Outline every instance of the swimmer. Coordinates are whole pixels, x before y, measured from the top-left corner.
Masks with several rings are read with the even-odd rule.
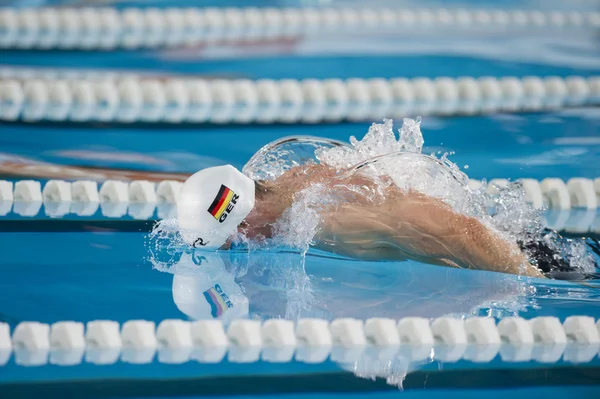
[[[203,169],[186,180],[177,203],[178,222],[182,238],[189,244],[199,248],[224,249],[230,248],[232,237],[237,231],[251,240],[261,240],[273,237],[275,224],[292,204],[297,193],[315,184],[323,185],[341,201],[318,209],[320,221],[314,241],[317,248],[344,256],[365,260],[414,260],[425,263],[460,268],[477,269],[540,277],[546,277],[528,259],[517,243],[509,242],[475,218],[460,214],[440,200],[416,191],[403,191],[392,184],[386,186],[381,201],[375,203],[364,195],[358,195],[353,188],[358,187],[367,192],[375,192],[379,187],[373,179],[360,173],[345,174],[327,165],[313,164],[291,168],[274,181],[254,181],[230,165]]]
[[[501,271],[539,276],[540,272],[552,278],[580,280],[588,278],[598,278],[598,273],[582,274],[574,271],[567,261],[542,241],[536,239],[516,243],[506,242],[494,232],[489,230],[476,219],[457,214],[443,202],[416,192],[405,193],[391,187],[384,203],[374,204],[356,196],[335,208],[322,209],[320,233],[315,238],[316,246],[342,255],[371,260],[400,259],[414,259],[427,263]],[[236,207],[227,223],[214,223],[214,218],[205,222],[180,206],[180,216],[188,215],[189,219],[179,217],[181,226],[194,229],[203,222],[208,229],[201,228],[199,238],[208,237],[216,231],[229,231],[226,238],[219,238],[210,243],[211,249],[220,240],[222,249],[230,246],[229,236],[239,231],[254,239],[267,238],[273,234],[273,224],[291,204],[295,194],[314,183],[322,181],[343,194],[344,185],[354,180],[372,187],[375,183],[359,176],[341,178],[337,171],[322,165],[313,165],[292,169],[275,181],[252,181],[230,166],[248,184],[244,189],[244,201],[252,196],[252,206],[248,209]],[[106,180],[137,180],[160,181],[166,179],[184,181],[190,176],[186,173],[168,173],[98,168],[92,169],[43,163],[19,157],[20,165],[13,158],[7,165],[0,161],[0,170],[13,177]],[[587,243],[589,248],[600,257],[600,242],[593,240]],[[521,271],[519,262],[525,258],[534,261],[536,268],[527,261]],[[193,196],[195,179],[185,185]],[[436,222],[436,217],[446,218],[446,225]],[[208,195],[210,190],[197,188]],[[201,248],[202,239],[194,244]],[[433,208],[436,212],[428,213],[427,208]],[[486,233],[478,236],[477,231]],[[475,236],[472,241],[469,235]]]

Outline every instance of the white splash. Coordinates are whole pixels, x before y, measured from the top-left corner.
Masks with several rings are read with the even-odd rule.
[[[446,152],[438,159],[434,154],[428,155],[422,153],[424,141],[420,126],[420,117],[415,120],[406,117],[397,137],[393,129],[393,120],[385,120],[383,124],[373,124],[363,139],[350,138],[350,146],[318,149],[315,155],[320,162],[334,167],[339,170],[353,168],[360,173],[367,173],[374,177],[385,175],[391,177],[396,186],[405,190],[412,189],[442,200],[459,213],[477,217],[490,226],[509,235],[514,239],[522,237],[525,233],[540,230],[542,223],[542,214],[532,209],[525,201],[524,193],[519,184],[514,184],[505,189],[499,187],[497,195],[491,195],[482,190],[473,190],[468,186],[469,179],[459,166],[449,160]],[[490,217],[489,212],[491,208],[494,217]]]
[[[383,124],[372,124],[367,133],[362,140],[358,140],[352,135],[349,140],[351,145],[349,146],[329,148],[320,148],[315,151],[315,155],[320,162],[334,167],[337,169],[349,168],[362,162],[376,157],[399,152],[414,153],[419,154],[421,153],[424,141],[420,128],[420,117],[415,120],[406,118],[400,132],[400,137],[397,139],[393,129],[393,120],[385,120]]]
[[[420,126],[420,118],[414,119],[405,118],[398,135],[394,132],[392,120],[386,120],[381,124],[373,124],[361,141],[353,136],[349,138],[350,145],[327,145],[325,141],[310,143],[314,149],[314,156],[306,156],[304,147],[302,157],[294,154],[294,144],[287,140],[284,152],[278,152],[278,144],[267,145],[269,157],[254,157],[244,169],[249,173],[257,174],[255,167],[268,164],[276,165],[277,172],[268,174],[271,179],[284,172],[291,165],[298,165],[301,157],[306,163],[318,162],[333,167],[341,173],[364,173],[382,183],[381,175],[391,177],[393,183],[401,189],[418,191],[444,201],[459,213],[475,217],[507,240],[528,242],[541,239],[543,227],[543,210],[535,210],[526,202],[524,190],[519,182],[512,182],[506,187],[496,187],[494,195],[485,191],[486,183],[479,189],[472,189],[469,185],[469,178],[460,167],[448,159],[448,152],[438,157],[422,153],[424,141]],[[317,232],[319,219],[318,212],[320,207],[340,199],[329,195],[327,188],[320,185],[314,185],[296,195],[294,203],[277,224],[277,232],[282,243],[289,246],[307,250]],[[568,243],[559,243],[554,240],[548,240],[551,248],[556,249],[577,268],[588,271],[595,266],[582,244]],[[286,158],[291,156],[292,161],[277,158],[279,154]],[[386,195],[383,186],[378,195]]]
[[[178,261],[183,252],[191,248],[184,242],[179,233],[179,229],[177,219],[171,218],[161,220],[157,222],[148,236],[145,244],[148,248],[149,252],[149,256],[148,260],[152,263],[154,269],[165,271]]]
[[[275,225],[274,232],[275,236],[283,245],[292,247],[298,249],[304,253],[308,251],[317,232],[320,220],[319,210],[327,201],[329,197],[327,187],[321,184],[314,184],[296,195],[291,207],[287,209]]]
[[[309,136],[293,136],[291,137],[285,137],[274,141],[261,148],[246,164],[243,168],[242,172],[254,180],[273,180],[280,176],[286,171],[296,166],[318,162],[315,156],[316,149],[323,149],[346,146],[347,144],[339,141]]]

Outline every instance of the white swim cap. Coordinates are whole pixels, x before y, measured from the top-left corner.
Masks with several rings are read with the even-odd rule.
[[[191,318],[196,320],[217,319],[227,323],[234,319],[247,317],[249,312],[249,300],[244,295],[241,288],[235,281],[233,275],[226,270],[222,257],[217,253],[196,250],[192,253],[184,253],[177,264],[173,265],[174,273],[172,287],[173,300],[179,310]]]
[[[177,203],[177,215],[180,233],[185,242],[198,248],[217,249],[223,245],[231,235],[235,233],[237,227],[247,216],[255,205],[255,182],[230,165],[215,167],[207,168],[195,173],[186,180],[181,190]]]

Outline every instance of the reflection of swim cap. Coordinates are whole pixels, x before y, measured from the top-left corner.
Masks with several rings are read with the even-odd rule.
[[[230,165],[202,169],[187,179],[182,188],[177,203],[177,216],[181,235],[185,242],[199,248],[210,248],[215,249],[221,247],[231,235],[235,233],[237,227],[246,217],[255,205],[254,181],[246,176]]]
[[[228,322],[234,319],[247,317],[249,310],[248,299],[244,296],[240,287],[234,280],[233,275],[228,272],[220,255],[216,253],[197,251],[191,254],[184,253],[179,262],[173,267],[174,274],[172,287],[173,299],[178,309],[191,318],[199,320],[206,319],[218,319]]]

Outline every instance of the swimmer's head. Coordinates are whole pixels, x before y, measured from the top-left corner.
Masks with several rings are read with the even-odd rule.
[[[215,167],[207,168],[195,173],[187,179],[182,188],[177,203],[177,217],[181,236],[186,243],[198,248],[217,249],[224,245],[228,238],[236,232],[238,226],[248,215],[254,207],[255,199],[255,182],[230,165]]]

